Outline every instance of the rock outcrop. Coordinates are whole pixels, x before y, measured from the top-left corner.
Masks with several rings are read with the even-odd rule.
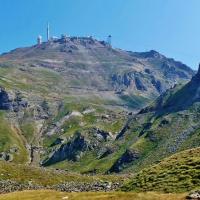
[[[113,172],[117,173],[121,171],[128,165],[132,163],[139,158],[139,154],[137,152],[129,150],[126,150],[124,154],[117,160],[108,172],[108,173],[112,173]]]
[[[188,195],[187,195],[186,199],[195,200],[200,200],[200,190],[199,190],[192,192]]]
[[[65,144],[62,144],[59,148],[52,152],[50,156],[42,163],[43,166],[47,166],[60,161],[67,160],[76,161],[80,159],[83,152],[92,148],[90,144],[82,134],[78,132],[73,136],[74,137]]]
[[[1,87],[0,88],[0,109],[3,110],[8,110],[12,108],[12,102],[9,98],[9,96],[5,89]]]

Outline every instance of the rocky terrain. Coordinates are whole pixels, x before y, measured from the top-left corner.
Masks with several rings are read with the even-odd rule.
[[[8,53],[1,55],[0,60],[0,64],[6,72],[8,67],[11,70],[13,66],[15,70],[12,75],[7,71],[4,81],[10,81],[20,76],[24,78],[20,80],[15,80],[33,90],[35,85],[30,85],[35,82],[41,86],[42,83],[38,83],[34,74],[36,71],[40,74],[38,78],[45,79],[47,85],[51,84],[51,88],[35,88],[36,92],[43,89],[46,90],[46,95],[53,95],[52,93],[58,94],[61,98],[65,96],[75,96],[88,98],[92,96],[100,99],[102,103],[109,106],[124,107],[128,106],[129,109],[140,108],[150,101],[158,96],[169,88],[180,82],[187,82],[195,74],[190,68],[180,62],[165,57],[154,50],[143,53],[137,53],[111,48],[106,42],[96,40],[91,37],[81,38],[74,37],[68,38],[63,36],[62,38],[30,47],[16,49]]]
[[[143,109],[137,114],[130,119],[126,129],[120,135],[118,140],[122,145],[126,144],[126,149],[115,163],[111,169],[117,172],[121,171],[126,172],[135,172],[152,164],[153,163],[159,162],[163,159],[175,153],[188,149],[200,146],[199,134],[200,130],[199,117],[199,89],[200,85],[199,82],[200,72],[198,71],[191,81],[185,85],[178,85],[175,87],[168,90],[159,97],[155,102]],[[133,152],[128,154],[125,152]]]
[[[119,189],[121,185],[120,183],[104,182],[96,182],[90,183],[78,182],[80,183],[75,182],[71,182],[63,183],[51,186],[43,186],[30,183],[20,183],[13,181],[5,180],[7,181],[0,181],[0,194],[8,193],[12,192],[28,190],[50,190],[66,192],[106,192],[115,191]]]
[[[154,135],[148,134],[152,141],[146,141],[145,133],[151,126],[150,122],[141,122],[146,114],[135,116],[135,113],[169,89],[180,83],[181,84],[187,83],[194,75],[194,71],[182,63],[166,57],[153,50],[148,52],[138,53],[111,48],[106,42],[84,37],[61,37],[61,38],[30,47],[16,49],[0,56],[0,110],[0,159],[16,163],[23,163],[35,166],[51,167],[89,174],[120,172],[141,160],[141,154],[140,149],[132,147],[141,141],[142,145],[150,147],[156,139]],[[181,138],[188,137],[193,129],[179,136]],[[180,144],[176,142],[176,146],[169,147],[174,152]]]
[[[104,192],[117,190],[143,192],[149,191],[168,192],[188,192],[192,190],[197,190],[187,196],[189,198],[198,194],[199,178],[199,160],[198,156],[200,143],[199,137],[200,129],[199,117],[200,105],[200,69],[196,73],[184,64],[168,58],[155,51],[141,53],[131,52],[112,48],[105,42],[91,38],[63,37],[61,38],[30,47],[16,49],[0,56],[0,193],[29,190],[55,190],[63,192]]]

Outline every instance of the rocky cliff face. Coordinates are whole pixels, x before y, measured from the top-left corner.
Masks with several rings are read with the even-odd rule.
[[[115,171],[119,170],[120,163],[123,166],[127,166],[127,171],[131,170],[136,171],[154,162],[158,162],[168,156],[183,150],[200,146],[199,137],[200,125],[199,121],[200,99],[200,69],[197,73],[186,85],[178,85],[168,90],[163,94],[153,103],[149,106],[143,109],[129,121],[128,126],[118,139],[123,143],[129,140],[129,144],[127,146],[127,150],[131,150],[133,152],[138,152],[138,157],[132,160],[132,166],[128,165],[129,162],[123,165],[124,155],[122,154],[119,160],[118,159],[114,166]]]
[[[89,142],[89,141],[85,140],[87,139],[79,133],[76,133],[72,139],[73,140],[71,140],[65,144],[62,144],[58,149],[53,152],[52,153],[48,159],[42,163],[43,166],[47,166],[61,161],[66,160],[78,161],[80,158],[82,153],[88,150],[91,150],[92,148],[92,147]]]
[[[140,111],[140,113],[146,113],[144,112],[154,111],[158,113],[163,113],[179,111],[188,109],[191,106],[196,102],[200,102],[200,66],[198,70],[198,71],[194,77],[185,85],[176,85],[176,87],[172,88],[165,93],[160,96],[155,102],[155,104],[145,108]]]
[[[0,109],[3,110],[7,110],[11,108],[12,107],[11,100],[10,101],[8,93],[4,90],[6,89],[0,88]]]
[[[10,94],[4,89],[6,88],[0,88],[0,109],[3,110],[11,110],[15,112],[16,112],[22,109],[22,108],[26,108],[28,106],[28,102],[24,99],[21,97],[21,93],[18,91],[14,93]]]

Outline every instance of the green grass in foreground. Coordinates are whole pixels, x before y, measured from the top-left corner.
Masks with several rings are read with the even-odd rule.
[[[54,170],[49,170],[40,168],[14,164],[3,162],[0,161],[0,180],[10,180],[15,181],[21,183],[27,183],[28,181],[32,181],[32,183],[39,185],[45,186],[50,185],[54,185],[65,182],[69,182],[73,181],[74,182],[84,182],[105,181],[112,181],[114,182],[123,181],[125,178],[121,176],[114,176],[110,175],[104,176],[86,176],[74,173],[69,173],[62,171],[63,172],[58,172]]]
[[[151,167],[145,169],[140,172],[129,182],[122,187],[122,191],[135,191],[139,192],[150,191],[154,191],[169,192],[178,193],[185,192],[200,188],[200,148],[195,148],[178,153],[170,157],[165,159],[160,163]]]
[[[65,193],[53,191],[43,190],[39,191],[28,191],[18,192],[0,195],[0,200],[184,200],[186,195],[184,194],[168,194],[148,193],[120,193],[116,192],[112,193]]]

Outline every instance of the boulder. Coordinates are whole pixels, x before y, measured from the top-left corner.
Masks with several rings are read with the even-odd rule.
[[[200,200],[200,190],[196,190],[198,191],[191,192],[186,198],[186,199],[199,200]]]
[[[1,152],[0,155],[0,160],[5,161],[12,161],[13,159],[13,155],[5,152]]]
[[[9,95],[8,94],[4,88],[0,87],[0,109],[3,110],[8,110],[12,107],[12,103],[10,99],[9,100]]]

